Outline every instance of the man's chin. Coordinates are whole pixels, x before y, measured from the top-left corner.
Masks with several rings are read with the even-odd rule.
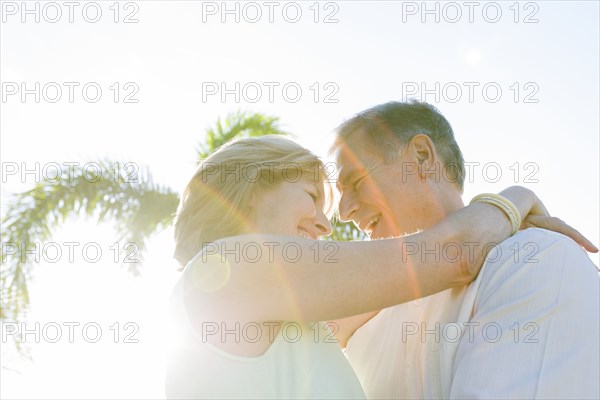
[[[368,235],[371,241],[372,240],[376,240],[394,238],[410,236],[418,233],[422,231],[423,230],[419,229],[411,233],[405,232],[401,233],[399,232],[379,231],[376,229],[369,234]]]
[[[387,238],[394,237],[394,235],[390,233],[385,230],[378,230],[377,227],[372,231],[368,235],[371,240],[385,239]]]
[[[379,240],[390,239],[397,238],[397,236],[389,235],[380,235],[376,236],[370,237],[370,240]]]

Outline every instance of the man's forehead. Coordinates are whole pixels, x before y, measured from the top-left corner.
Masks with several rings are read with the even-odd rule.
[[[338,147],[338,151],[336,157],[338,168],[339,182],[343,184],[354,175],[363,171],[368,168],[377,161],[377,155],[367,147],[365,145],[361,146],[350,142],[345,142]]]
[[[342,185],[343,187],[350,180],[352,176],[356,175],[358,171],[364,169],[354,165],[343,163],[338,163],[338,186]]]
[[[350,147],[346,142],[338,147],[338,150],[336,154],[336,161],[338,165],[339,169],[340,175],[345,174],[363,164],[362,160],[360,157],[360,155],[354,147]]]

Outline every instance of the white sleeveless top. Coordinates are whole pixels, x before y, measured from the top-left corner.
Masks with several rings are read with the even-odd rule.
[[[189,321],[183,300],[182,279],[177,284],[171,298],[172,335],[170,341],[166,379],[166,397],[173,399],[199,398],[222,399],[252,398],[257,399],[291,399],[300,398],[323,399],[331,398],[342,399],[364,399],[365,395],[355,374],[330,331],[321,323],[300,325],[294,322],[284,322],[274,340],[265,353],[256,357],[247,357],[232,355],[206,342]],[[241,335],[255,338],[257,330],[250,323],[237,328],[231,325],[224,327],[230,332],[237,331]],[[217,323],[211,323],[210,329],[221,329]]]

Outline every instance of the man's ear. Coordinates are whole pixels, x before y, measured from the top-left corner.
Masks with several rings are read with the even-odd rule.
[[[418,165],[418,173],[422,180],[424,180],[427,173],[436,171],[437,154],[436,151],[435,146],[429,136],[422,134],[417,134],[409,141],[409,146],[411,153],[411,157]]]

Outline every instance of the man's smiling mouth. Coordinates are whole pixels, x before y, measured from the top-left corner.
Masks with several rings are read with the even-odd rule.
[[[370,234],[376,227],[380,220],[381,216],[377,214],[377,216],[372,217],[361,227],[359,226],[365,233]]]

